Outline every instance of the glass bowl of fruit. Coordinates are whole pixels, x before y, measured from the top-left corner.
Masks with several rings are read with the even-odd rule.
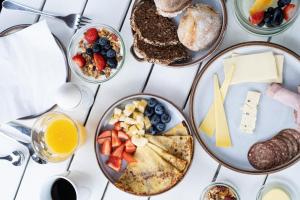
[[[240,24],[248,31],[255,34],[262,36],[272,36],[280,33],[286,30],[295,22],[297,17],[299,13],[299,7],[300,5],[299,0],[248,0],[246,1],[242,0],[234,0],[235,8],[235,14]]]
[[[93,25],[86,26],[76,32],[72,38],[68,48],[68,60],[71,70],[82,79],[88,82],[94,83],[98,84],[109,80],[115,76],[119,71],[122,67],[125,57],[125,48],[124,43],[121,36],[119,32],[113,28],[109,26],[101,24],[91,24]]]

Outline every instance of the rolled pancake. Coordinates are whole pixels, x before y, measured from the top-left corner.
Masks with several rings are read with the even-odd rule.
[[[147,146],[157,153],[160,156],[181,172],[182,172],[186,169],[187,163],[187,161],[182,159],[178,158],[175,156],[171,154],[157,146],[153,144],[149,143],[147,143]]]
[[[151,143],[157,146],[163,150],[168,152],[168,153],[173,155],[190,163],[192,158],[193,150],[193,140],[192,136],[154,136],[146,134],[145,136],[148,140],[150,144]]]
[[[164,136],[176,136],[174,135],[184,136],[189,135],[188,130],[184,124],[185,123],[182,123],[178,124],[174,127],[163,133]]]
[[[174,167],[163,159],[149,147],[146,146],[142,147],[138,147],[133,157],[137,160],[137,162],[129,164],[124,172],[120,178],[115,184],[119,188],[123,190],[134,194],[141,195],[151,195],[159,193],[164,191],[170,188],[178,182],[182,178],[183,174],[181,173]]]

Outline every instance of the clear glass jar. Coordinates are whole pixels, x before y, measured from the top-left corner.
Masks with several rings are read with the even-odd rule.
[[[287,21],[283,20],[285,21],[279,26],[275,27],[267,27],[265,26],[261,27],[251,24],[249,20],[249,11],[255,0],[234,0],[234,3],[235,15],[240,25],[247,31],[253,34],[255,34],[261,36],[265,36],[267,37],[276,35],[281,33],[286,30],[291,26],[293,25],[297,18],[299,14],[299,7],[300,5],[299,0],[292,0],[291,4],[292,3],[296,5],[296,9],[295,13],[293,17]],[[277,6],[277,2],[276,0],[276,4]]]
[[[235,195],[237,200],[240,200],[240,197],[236,188],[237,187],[235,187],[231,184],[227,182],[213,182],[207,186],[203,191],[201,195],[201,196],[200,200],[208,200],[210,199],[206,198],[207,192],[211,189],[216,186],[223,186],[229,188],[234,194]]]
[[[125,45],[121,36],[119,32],[112,27],[107,25],[101,24],[92,24],[85,26],[77,31],[72,38],[69,45],[68,50],[68,59],[69,65],[72,71],[79,77],[83,80],[87,82],[98,84],[105,82],[113,78],[121,69],[124,63],[125,57]],[[85,75],[72,59],[72,57],[78,53],[82,52],[79,48],[79,43],[82,38],[84,38],[84,33],[90,28],[94,28],[98,29],[103,28],[114,34],[118,37],[118,41],[120,42],[120,55],[122,56],[122,60],[118,62],[118,64],[116,68],[112,70],[110,76],[107,78],[103,75],[96,79],[95,77]]]
[[[31,142],[34,150],[39,157],[48,162],[60,162],[70,158],[77,149],[81,145],[85,142],[86,138],[86,132],[84,127],[80,124],[73,120],[68,116],[62,113],[58,112],[50,112],[43,115],[36,120],[32,128],[31,137]]]
[[[298,197],[296,195],[295,191],[291,185],[286,181],[281,179],[282,180],[273,180],[267,183],[261,187],[257,195],[257,196],[256,200],[262,200],[263,196],[272,189],[273,189],[277,188],[282,190],[289,196],[291,200],[298,199]]]

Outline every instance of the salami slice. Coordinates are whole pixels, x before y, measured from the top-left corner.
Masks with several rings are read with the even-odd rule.
[[[272,146],[265,142],[261,142],[254,144],[250,149],[248,153],[248,159],[251,165],[255,168],[259,170],[264,170],[273,168],[273,167],[275,163],[275,152],[272,147]]]
[[[280,147],[281,146],[279,146],[274,142],[271,140],[267,141],[267,142],[273,149],[275,153],[275,160],[274,165],[276,166],[281,165],[281,164],[283,161],[282,155],[282,151]]]
[[[275,146],[278,146],[281,150],[280,149],[281,157],[281,161],[279,165],[283,164],[287,161],[289,160],[289,152],[287,144],[282,140],[276,137],[273,138],[269,141],[273,141],[271,142],[277,145]]]
[[[292,135],[288,129],[280,131],[279,135],[280,135],[288,139],[292,144],[293,149],[292,156],[293,157],[295,157],[298,153],[298,143],[294,136]]]
[[[293,129],[286,129],[286,131],[290,133],[292,135],[293,135],[296,140],[298,144],[298,153],[300,153],[300,134],[297,130]]]
[[[285,137],[281,135],[276,135],[275,137],[280,139],[285,142],[288,148],[289,155],[289,159],[290,161],[293,157],[294,147],[293,149],[293,144],[290,140]]]

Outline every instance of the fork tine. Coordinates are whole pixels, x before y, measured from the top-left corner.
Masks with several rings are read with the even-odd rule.
[[[90,18],[83,16],[81,16],[80,19],[87,20],[92,20]]]
[[[91,22],[84,20],[79,20],[79,23],[83,23],[87,24]]]

